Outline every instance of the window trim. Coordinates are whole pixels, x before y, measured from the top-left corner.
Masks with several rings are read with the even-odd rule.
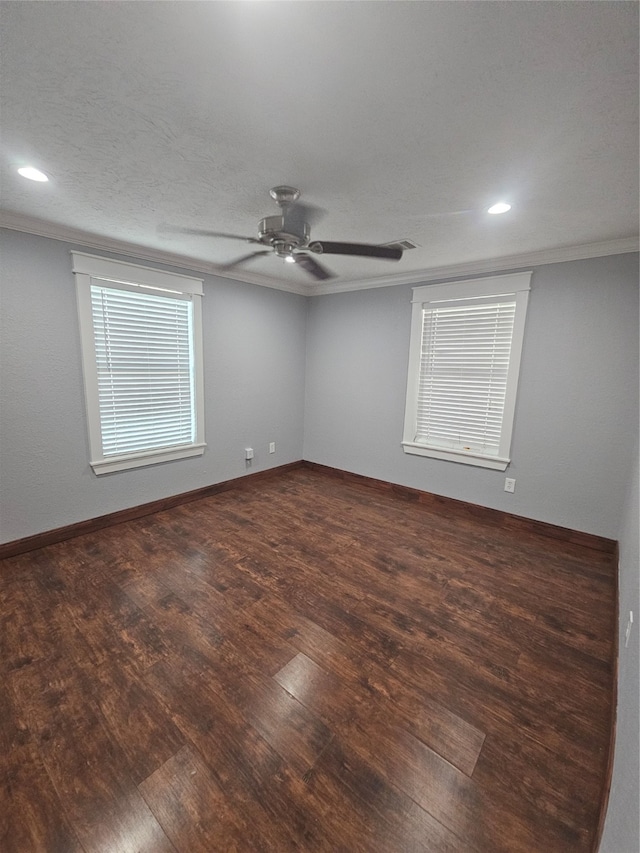
[[[203,280],[183,275],[84,253],[72,251],[72,268],[75,278],[80,333],[86,410],[91,466],[96,476],[195,456],[203,455],[206,445],[204,438],[204,387],[203,364],[202,313]],[[91,303],[91,282],[99,285],[124,285],[123,290],[133,287],[137,290],[157,293],[161,291],[182,295],[191,301],[193,308],[194,387],[195,439],[191,444],[135,452],[105,457],[102,451],[102,440],[99,407],[97,366]]]
[[[402,446],[405,453],[504,471],[511,462],[510,454],[527,306],[532,272],[522,272],[413,288],[411,329],[404,428]],[[415,441],[416,432],[422,339],[423,309],[430,303],[485,297],[508,296],[515,296],[515,314],[508,374],[499,454],[495,455],[459,449],[449,449]]]

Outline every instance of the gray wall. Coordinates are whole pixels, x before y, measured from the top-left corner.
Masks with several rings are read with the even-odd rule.
[[[640,791],[640,746],[639,742],[640,722],[639,704],[640,690],[640,579],[638,454],[636,450],[635,465],[631,467],[629,490],[619,538],[620,558],[619,566],[620,636],[617,725],[614,768],[610,799],[600,853],[638,853],[640,849],[640,818],[639,813]],[[630,609],[634,614],[634,623],[628,647],[624,647],[624,636]]]
[[[95,477],[89,465],[74,277],[71,271],[70,248],[89,251],[57,241],[6,230],[2,232],[2,333],[0,439],[1,465],[0,541],[9,541],[207,485],[302,458],[306,301],[305,297],[205,275],[203,308],[207,450],[204,456]],[[244,446],[253,446],[256,455],[250,470],[244,462]],[[268,442],[276,441],[276,455],[268,455]]]
[[[7,541],[246,474],[243,449],[250,444],[257,452],[251,471],[301,458],[617,539],[628,477],[629,455],[637,430],[638,361],[637,356],[637,255],[623,255],[540,267],[534,270],[509,476],[517,479],[516,494],[503,493],[504,473],[404,454],[401,447],[408,350],[411,287],[403,286],[329,295],[312,299],[205,275],[204,322],[207,450],[204,456],[98,477],[89,468],[74,282],[68,244],[7,230],[2,235],[2,408],[0,414],[1,482],[0,541]],[[267,455],[268,442],[277,442],[277,454]]]
[[[510,464],[506,474],[517,479],[515,495],[503,492],[505,473],[402,453],[402,442],[411,308],[411,286],[399,286],[322,296],[311,300],[307,324],[307,356],[304,458],[334,467],[611,538],[617,539],[628,478],[630,456],[637,432],[638,388],[638,255],[629,254],[537,267],[533,274]]]

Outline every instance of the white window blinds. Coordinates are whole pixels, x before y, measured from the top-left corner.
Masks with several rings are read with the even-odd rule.
[[[104,457],[190,444],[194,442],[195,431],[193,349],[193,316],[191,296],[182,294],[156,293],[132,286],[109,283],[97,284],[95,278],[91,285],[91,303],[97,372],[99,414],[103,453]]]
[[[515,316],[515,297],[504,297],[497,301],[493,298],[478,300],[460,300],[439,304],[431,304],[423,309],[422,336],[415,440],[434,446],[474,451],[498,456],[500,449],[508,375]]]
[[[405,453],[500,470],[505,470],[510,463],[510,451],[531,272],[524,272],[413,288],[411,329],[404,429],[402,445]]]
[[[96,476],[203,455],[206,448],[204,430],[204,374],[202,320],[203,281],[190,276],[75,251],[71,253],[76,286],[90,458],[89,463]]]

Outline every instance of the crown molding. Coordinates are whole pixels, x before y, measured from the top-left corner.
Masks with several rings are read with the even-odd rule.
[[[214,275],[241,282],[290,292],[300,295],[308,295],[308,288],[295,282],[282,281],[244,271],[239,273],[222,270],[213,263],[120,240],[110,238],[12,212],[0,210],[0,227],[66,242],[79,246],[106,251],[132,258],[160,263],[205,274]]]
[[[82,246],[216,276],[236,281],[307,296],[316,296],[368,289],[421,283],[550,264],[635,252],[640,248],[638,237],[628,237],[614,240],[559,247],[531,252],[429,268],[365,279],[308,284],[286,281],[245,271],[231,272],[205,261],[86,232],[9,211],[0,211],[0,227],[58,240]]]

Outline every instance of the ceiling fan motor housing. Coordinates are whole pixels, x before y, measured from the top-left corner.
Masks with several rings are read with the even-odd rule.
[[[295,234],[284,232],[284,217],[280,216],[269,216],[262,219],[259,224],[258,231],[259,241],[266,245],[273,246],[277,248],[278,244],[285,244],[293,249],[306,247],[310,238],[310,229],[307,223],[303,224],[303,234]]]

